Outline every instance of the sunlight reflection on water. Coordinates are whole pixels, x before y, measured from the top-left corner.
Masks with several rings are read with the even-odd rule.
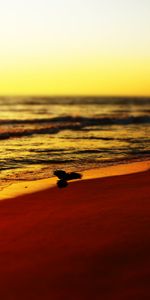
[[[0,98],[0,107],[1,111],[0,116],[0,165],[1,169],[0,178],[3,180],[15,180],[45,178],[51,176],[54,169],[59,167],[68,170],[79,170],[91,168],[111,163],[117,163],[121,160],[132,159],[145,159],[150,153],[150,142],[149,144],[150,129],[149,125],[150,119],[150,100],[134,99],[123,99],[81,98],[60,99],[40,98],[33,99],[27,98],[8,98],[6,99]]]

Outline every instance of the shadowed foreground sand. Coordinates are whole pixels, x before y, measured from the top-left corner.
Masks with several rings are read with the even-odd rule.
[[[98,300],[102,299],[121,300],[131,299],[140,300],[150,298],[150,181],[150,171],[138,173],[95,179],[90,179],[73,182],[65,189],[60,190],[55,187],[39,192],[0,202],[0,299],[5,300],[43,299],[56,300]]]

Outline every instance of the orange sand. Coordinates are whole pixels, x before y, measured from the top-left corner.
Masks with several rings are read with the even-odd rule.
[[[0,300],[28,300],[32,299],[61,300],[98,300],[102,299],[121,300],[131,299],[140,300],[150,298],[150,187],[150,171],[144,171],[138,173],[100,178],[82,180],[70,183],[67,188],[60,190],[57,187],[53,187],[0,202]]]

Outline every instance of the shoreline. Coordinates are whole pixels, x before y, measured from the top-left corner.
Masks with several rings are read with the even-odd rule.
[[[141,161],[127,162],[120,164],[101,167],[102,168],[98,167],[93,169],[89,169],[79,172],[83,175],[81,180],[82,180],[107,177],[116,176],[135,173],[142,172],[147,170],[150,169],[150,160],[143,160]],[[3,188],[0,192],[0,201],[5,200],[23,195],[30,194],[50,188],[56,186],[57,181],[57,177],[49,177],[49,178],[37,180],[24,181],[12,183],[9,185]]]
[[[51,168],[52,166],[52,164],[50,168],[47,165],[47,170],[49,173],[49,177],[48,177],[45,175],[42,176],[44,177],[39,177],[38,179],[33,176],[33,178],[25,178],[25,176],[23,179],[18,177],[18,179],[10,178],[6,178],[4,177],[0,178],[0,181],[2,181],[4,188],[5,186],[5,182],[7,186],[8,185],[18,182],[22,181],[33,181],[51,178],[53,177],[53,173],[52,172],[56,169],[65,169],[69,172],[81,172],[93,169],[102,168],[108,167],[121,165],[142,162],[150,161],[150,156],[148,153],[147,155],[134,157],[130,157],[115,159],[106,160],[100,159],[102,160],[98,161],[96,165],[93,162],[93,165],[87,165],[83,167],[84,166],[77,165],[73,168],[68,166],[67,164],[66,166],[64,165],[59,167],[59,165],[54,165],[54,168]],[[13,169],[10,169],[10,173],[12,170]],[[2,170],[2,172],[4,171],[6,170]],[[24,172],[23,175],[24,176]]]

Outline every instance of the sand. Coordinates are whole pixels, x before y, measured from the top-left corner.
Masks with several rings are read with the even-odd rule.
[[[107,170],[105,176],[100,178],[101,170],[84,172],[83,180],[71,182],[67,188],[61,190],[54,186],[54,179],[52,179],[50,188],[47,188],[48,181],[37,182],[36,189],[21,185],[20,189],[16,190],[17,196],[0,202],[0,299],[15,300],[33,299],[68,300],[108,299],[115,300],[137,299],[150,299],[150,184],[150,178],[149,161],[145,166],[139,163],[126,166],[122,176],[121,165],[117,171]],[[0,193],[0,199],[5,199],[7,192]],[[10,198],[10,187],[8,194]]]

